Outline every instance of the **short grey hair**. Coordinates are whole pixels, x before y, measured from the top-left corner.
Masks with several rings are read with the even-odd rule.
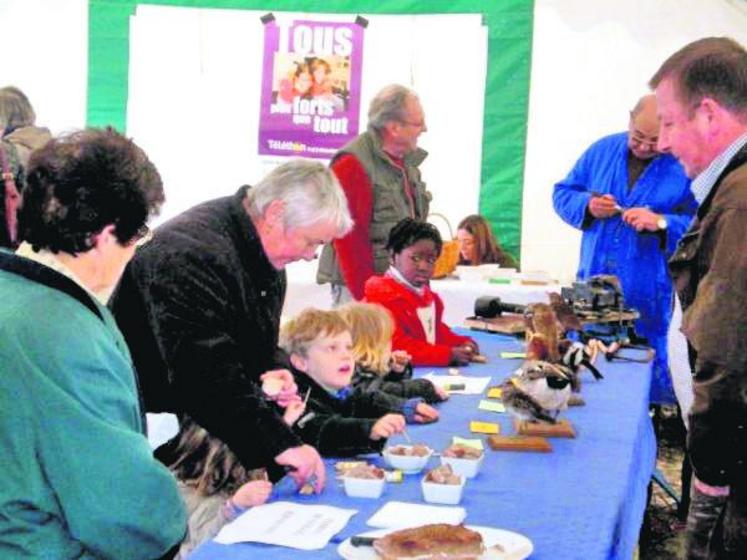
[[[378,132],[389,122],[394,121],[402,121],[404,118],[404,113],[405,105],[408,99],[418,99],[417,94],[412,90],[404,86],[397,84],[392,84],[385,87],[377,93],[370,103],[368,115],[368,128]]]
[[[295,159],[278,166],[255,186],[249,189],[246,196],[249,214],[254,220],[262,217],[271,203],[277,199],[285,204],[284,227],[290,229],[312,226],[323,223],[330,223],[334,225],[336,239],[345,235],[353,228],[353,221],[350,214],[346,197],[337,179],[330,169],[321,163],[313,160]]]
[[[31,126],[35,125],[36,115],[27,97],[19,88],[12,86],[7,86],[0,89],[0,129],[13,129],[21,127]]]

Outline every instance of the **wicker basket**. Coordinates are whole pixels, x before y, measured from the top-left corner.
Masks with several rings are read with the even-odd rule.
[[[441,253],[435,264],[432,277],[436,279],[444,277],[454,272],[459,261],[460,251],[458,240],[454,238],[453,229],[448,219],[443,214],[437,213],[430,213],[427,218],[434,216],[442,219],[447,225],[451,239],[449,240],[443,240],[443,244]]]

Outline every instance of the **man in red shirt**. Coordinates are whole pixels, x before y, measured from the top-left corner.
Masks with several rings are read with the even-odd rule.
[[[389,258],[385,247],[390,229],[405,217],[426,220],[431,194],[427,191],[418,168],[427,155],[426,151],[418,147],[418,139],[427,128],[423,111],[417,93],[403,86],[394,84],[385,87],[372,99],[368,115],[368,129],[343,147],[332,158],[331,167],[343,187],[355,225],[349,234],[324,246],[317,275],[317,283],[331,283],[334,305],[362,299],[364,284],[369,277],[384,273],[389,265]]]

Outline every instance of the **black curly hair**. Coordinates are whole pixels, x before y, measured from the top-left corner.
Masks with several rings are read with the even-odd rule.
[[[124,245],[137,238],[142,232],[149,217],[158,213],[164,200],[163,186],[159,173],[143,151],[131,141],[111,128],[101,129],[87,129],[54,139],[32,154],[28,168],[22,203],[19,212],[19,238],[32,244],[35,251],[42,249],[73,254],[89,251],[93,245],[93,236],[108,225],[114,224],[117,240]]]
[[[433,241],[435,244],[439,255],[443,244],[442,239],[438,230],[434,225],[408,217],[397,223],[390,231],[386,248],[392,255],[398,254],[403,250],[421,240],[426,239]]]

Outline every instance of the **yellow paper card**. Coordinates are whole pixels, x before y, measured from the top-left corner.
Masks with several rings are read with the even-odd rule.
[[[499,424],[495,423],[484,422],[476,421],[470,421],[470,431],[474,433],[494,434],[498,434],[500,430]]]
[[[487,393],[487,397],[490,398],[501,399],[502,397],[502,389],[499,387],[494,387],[489,389]]]
[[[459,444],[481,450],[485,449],[484,448],[483,443],[481,439],[472,439],[464,438],[457,436],[452,436],[452,444],[455,445]]]

